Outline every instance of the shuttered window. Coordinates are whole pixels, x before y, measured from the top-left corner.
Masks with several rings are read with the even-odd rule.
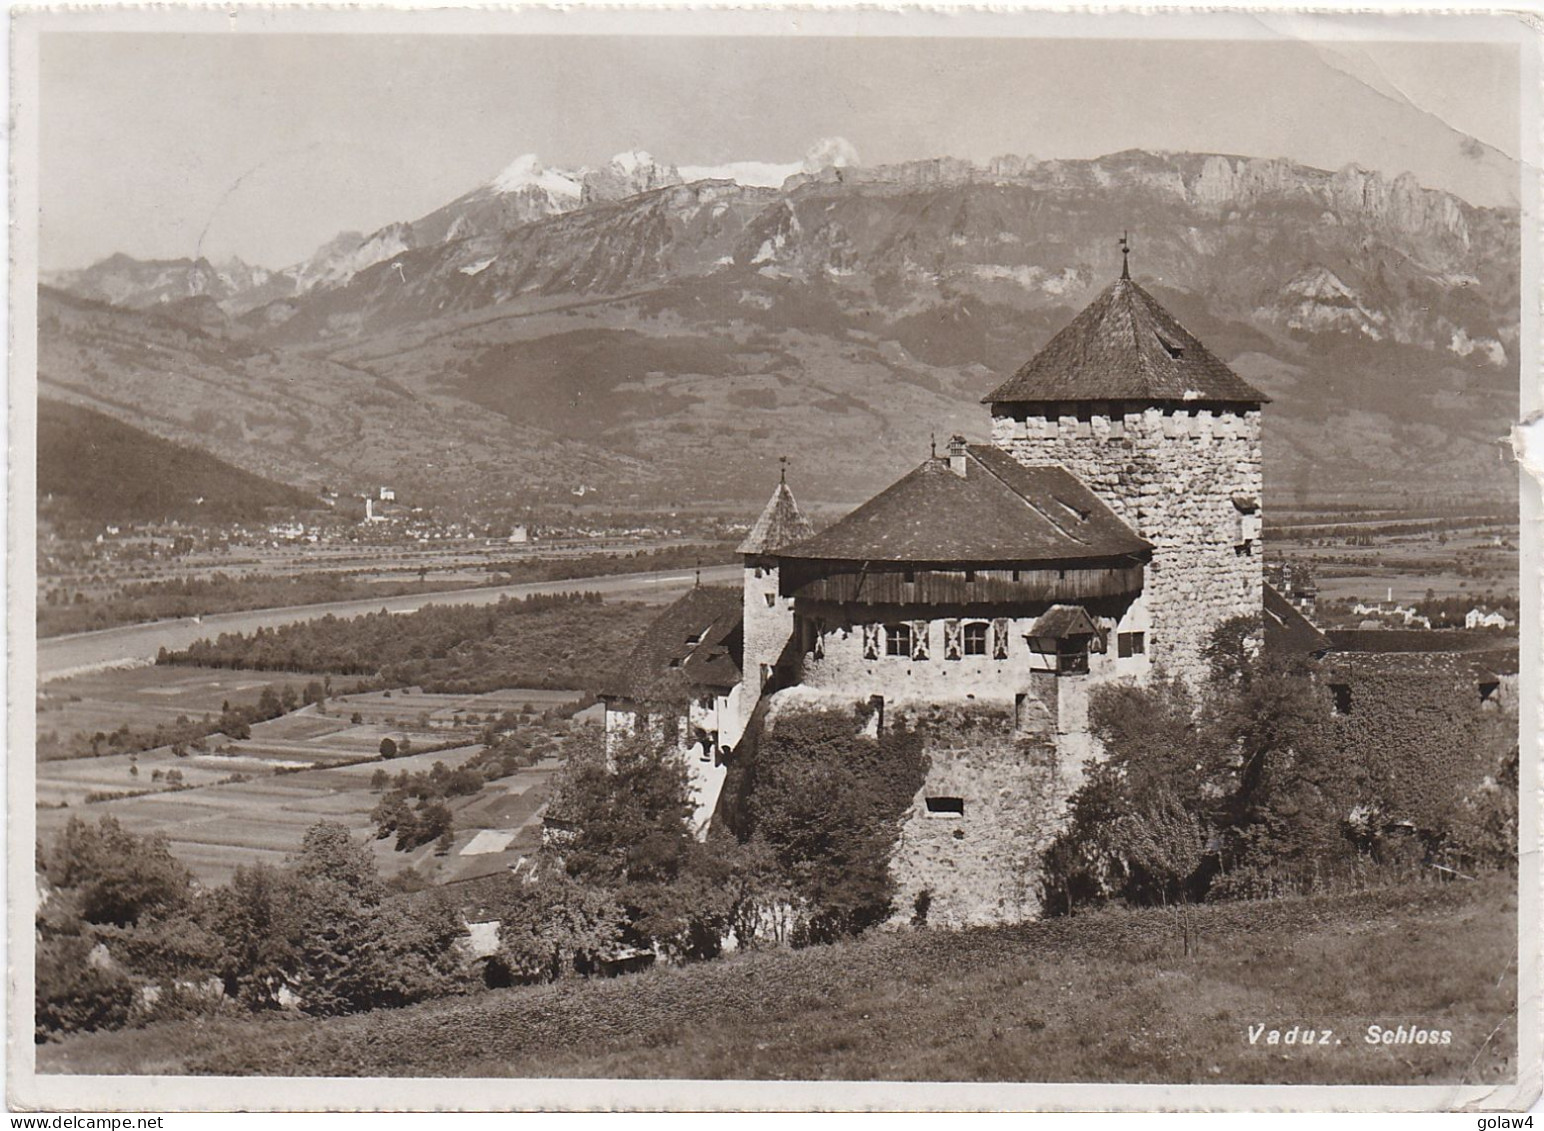
[[[993,651],[993,658],[1000,660],[1006,659],[1008,655],[1009,627],[1009,622],[1007,618],[997,618],[992,621]]]
[[[912,645],[911,658],[915,660],[927,660],[929,656],[929,634],[930,624],[926,621],[913,621],[910,626],[912,635]]]
[[[944,625],[944,660],[960,660],[963,653],[962,623],[956,620],[945,620]]]
[[[863,640],[863,654],[865,659],[877,659],[880,654],[880,642],[881,626],[872,623],[862,624]]]

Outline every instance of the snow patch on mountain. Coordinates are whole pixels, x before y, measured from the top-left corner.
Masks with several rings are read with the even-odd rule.
[[[1501,342],[1490,338],[1471,338],[1463,328],[1459,328],[1454,331],[1448,349],[1461,358],[1467,358],[1478,351],[1489,364],[1500,367],[1506,364],[1506,352]]]
[[[491,183],[491,187],[498,193],[512,193],[531,188],[541,189],[557,200],[571,200],[577,206],[582,196],[583,186],[580,178],[559,169],[550,169],[542,165],[537,155],[533,153],[522,155],[509,164]]]
[[[683,165],[679,167],[680,176],[687,183],[704,180],[730,180],[746,187],[780,188],[791,177],[803,174],[814,174],[826,169],[851,167],[859,164],[859,155],[853,144],[841,137],[821,138],[811,146],[801,161],[788,163],[749,160],[735,161],[714,165]]]
[[[1366,308],[1356,293],[1326,267],[1316,266],[1301,272],[1287,283],[1275,308],[1275,315],[1290,329],[1310,332],[1337,331],[1359,332],[1376,341],[1383,339],[1386,314]]]
[[[758,187],[779,188],[790,177],[803,172],[803,165],[799,162],[783,164],[753,161],[739,161],[710,166],[699,166],[685,165],[678,167],[681,176],[686,183],[707,180],[730,180],[746,187]]]

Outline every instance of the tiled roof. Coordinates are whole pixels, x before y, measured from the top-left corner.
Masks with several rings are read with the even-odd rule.
[[[964,477],[954,474],[946,457],[934,457],[821,533],[783,548],[778,557],[881,562],[1028,563],[1112,558],[1142,553],[1151,549],[1073,474],[1060,467],[1025,467],[989,445],[969,445]]]
[[[814,529],[800,510],[786,482],[780,483],[737,552],[743,554],[770,554],[793,542],[809,536]]]
[[[1336,652],[1377,653],[1463,653],[1495,650],[1498,645],[1497,637],[1493,634],[1464,629],[1330,629],[1328,635]]]
[[[1053,605],[1035,621],[1028,633],[1031,637],[1062,639],[1072,636],[1087,635],[1100,635],[1099,630],[1082,606],[1068,605]]]
[[[1269,399],[1232,372],[1136,283],[1124,277],[1112,284],[1009,380],[982,399],[988,403],[1106,400],[1264,404]]]
[[[1267,583],[1264,587],[1263,611],[1265,644],[1267,649],[1278,654],[1302,654],[1321,655],[1330,650],[1332,642],[1311,621],[1274,587]]]
[[[622,668],[610,682],[604,694],[636,701],[676,701],[714,690],[728,690],[741,681],[742,623],[742,593],[735,588],[698,586],[690,590],[652,622]]]

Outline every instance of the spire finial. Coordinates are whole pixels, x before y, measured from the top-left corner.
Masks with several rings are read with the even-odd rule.
[[[1129,269],[1129,255],[1131,250],[1131,246],[1129,238],[1129,231],[1125,231],[1119,242],[1123,257],[1123,264],[1121,278],[1124,280],[1130,280]]]
[[[780,486],[786,486],[786,473],[788,461],[788,457],[784,455],[779,457],[780,467]]]
[[[937,458],[936,447],[936,432],[930,432],[930,452],[931,458],[935,459]]]

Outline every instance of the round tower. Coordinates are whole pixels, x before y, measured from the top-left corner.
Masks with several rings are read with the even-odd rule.
[[[1152,629],[1146,646],[1154,664],[1195,684],[1207,675],[1202,651],[1212,630],[1232,616],[1261,614],[1264,584],[1260,544],[1262,491],[1261,408],[1269,399],[1233,373],[1124,272],[1006,383],[982,399],[992,408],[994,444],[1025,466],[1059,465],[1076,475],[1154,548],[1143,591]]]
[[[794,632],[793,598],[781,596],[777,551],[812,534],[814,530],[800,510],[786,482],[786,470],[780,476],[780,482],[746,538],[737,549],[744,561],[743,598],[743,642],[742,669],[749,694],[747,711],[771,679]]]

